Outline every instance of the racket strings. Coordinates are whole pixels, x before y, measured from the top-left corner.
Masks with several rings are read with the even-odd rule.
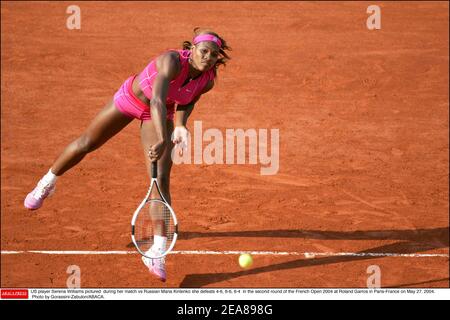
[[[174,239],[175,227],[171,211],[165,203],[154,200],[149,200],[139,213],[135,223],[135,240],[140,250],[145,253],[151,250],[157,250],[161,252],[166,252],[170,247]],[[165,237],[166,239],[165,243],[155,243],[155,236]]]

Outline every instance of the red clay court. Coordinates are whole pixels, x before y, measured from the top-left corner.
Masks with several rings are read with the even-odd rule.
[[[382,287],[449,287],[449,139],[449,42],[448,2],[377,2],[381,9],[381,30],[369,30],[366,26],[368,2],[214,2],[204,6],[193,2],[80,2],[81,30],[66,29],[69,2],[1,2],[1,287],[66,287],[68,265],[81,267],[81,287],[367,287],[368,266],[380,266]],[[23,200],[62,149],[83,131],[128,76],[140,72],[153,57],[190,39],[195,26],[211,27],[226,39],[232,48],[232,59],[225,69],[220,69],[218,85],[198,103],[188,123],[192,131],[194,120],[201,121],[204,128],[280,129],[279,171],[276,175],[260,176],[260,165],[175,165],[172,172],[171,193],[180,224],[180,236],[173,255],[167,258],[168,280],[164,285],[147,272],[130,240],[130,217],[149,188],[137,120],[59,180],[56,192],[38,212],[24,209]],[[243,271],[236,262],[240,251],[255,251],[253,268]]]

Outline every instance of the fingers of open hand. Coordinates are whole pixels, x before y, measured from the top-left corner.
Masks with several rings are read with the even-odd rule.
[[[188,131],[185,127],[179,126],[180,127],[176,127],[173,134],[173,138],[172,141],[177,145],[184,142],[185,143],[187,142],[188,138]]]

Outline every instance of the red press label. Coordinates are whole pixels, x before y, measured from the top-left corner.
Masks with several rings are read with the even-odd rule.
[[[28,289],[2,289],[1,292],[1,299],[28,299]]]

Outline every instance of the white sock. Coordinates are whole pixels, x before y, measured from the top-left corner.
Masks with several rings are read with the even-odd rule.
[[[55,184],[57,179],[57,177],[56,175],[52,173],[51,168],[48,172],[42,179],[46,184]]]
[[[166,249],[167,237],[156,235],[154,237],[154,246],[156,249],[164,251]]]

